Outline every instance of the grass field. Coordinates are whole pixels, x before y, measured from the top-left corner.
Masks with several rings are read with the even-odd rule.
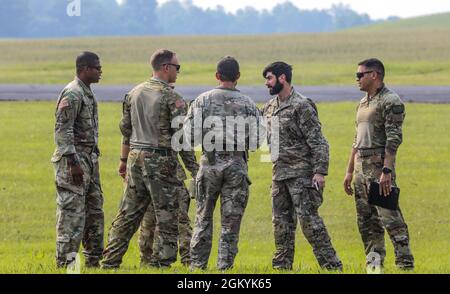
[[[0,166],[0,273],[64,273],[54,268],[55,234],[55,191],[52,166],[49,159],[53,150],[54,103],[49,102],[0,102],[0,152],[2,156]],[[404,143],[400,149],[397,163],[399,176],[398,182],[402,190],[401,206],[410,230],[412,249],[416,259],[415,273],[450,273],[449,231],[450,185],[450,137],[448,137],[450,105],[408,104],[406,121],[404,127]],[[318,104],[324,132],[330,143],[331,149],[330,175],[327,179],[324,204],[320,210],[336,248],[344,264],[344,273],[364,273],[364,254],[356,223],[354,201],[344,194],[341,184],[354,131],[355,103]],[[271,165],[259,162],[257,153],[251,159],[249,170],[252,181],[250,200],[244,217],[236,265],[230,273],[273,273],[271,266],[271,256],[274,250],[269,189],[270,183]],[[118,125],[122,105],[113,103],[101,103],[99,107],[100,115],[100,147],[103,153],[100,163],[105,201],[104,207],[107,231],[118,208],[122,187],[120,179],[116,174],[120,144]],[[295,264],[293,273],[321,273],[310,247],[299,231],[297,235]],[[162,271],[139,268],[137,243],[134,237],[119,273],[187,273],[187,269],[177,262],[171,269]],[[399,273],[394,266],[392,243],[388,242],[385,273]],[[217,253],[217,239],[215,239],[209,265],[213,274]],[[97,273],[102,272],[82,269],[82,273]],[[215,225],[215,234],[217,238],[219,226]]]
[[[224,55],[231,55],[237,57],[241,64],[242,77],[239,83],[249,85],[256,85],[262,82],[261,72],[265,65],[277,60],[283,60],[294,65],[294,80],[296,84],[312,85],[353,84],[356,64],[363,59],[376,56],[385,62],[387,70],[387,80],[388,84],[407,85],[448,85],[450,80],[450,25],[442,25],[438,22],[435,26],[428,25],[421,28],[408,29],[392,27],[360,30],[353,30],[331,33],[252,36],[217,36],[135,37],[115,37],[39,40],[0,40],[0,83],[53,84],[64,84],[74,76],[74,58],[80,51],[89,50],[96,52],[100,55],[104,68],[102,84],[135,84],[150,75],[149,58],[154,49],[165,47],[178,52],[182,68],[178,83],[182,85],[215,85],[214,73],[217,60]]]

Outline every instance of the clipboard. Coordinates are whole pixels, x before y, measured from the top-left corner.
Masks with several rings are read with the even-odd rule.
[[[380,195],[379,188],[379,183],[375,182],[371,182],[370,185],[370,189],[369,193],[368,202],[373,205],[379,206],[387,209],[394,210],[398,210],[399,206],[399,204],[400,188],[396,187],[392,187],[390,194],[386,197],[384,195]]]

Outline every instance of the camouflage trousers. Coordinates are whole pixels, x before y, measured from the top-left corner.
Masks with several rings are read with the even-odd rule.
[[[234,260],[238,252],[238,246],[240,227],[243,215],[248,202],[250,182],[247,173],[247,165],[242,156],[226,155],[217,156],[216,164],[210,165],[207,161],[206,157],[202,156],[200,167],[196,181],[197,186],[196,201],[197,206],[196,211],[196,217],[193,235],[191,242],[191,268],[197,268],[206,269],[207,267],[212,245],[213,223],[213,213],[220,194],[221,208],[221,229],[218,252],[218,257],[217,266],[219,270],[223,270],[233,267]]]
[[[382,265],[386,254],[384,232],[385,228],[393,244],[395,252],[395,261],[397,266],[401,268],[414,268],[414,259],[410,249],[408,228],[403,217],[400,209],[396,210],[391,210],[369,204],[368,201],[368,192],[370,188],[370,182],[379,180],[382,173],[382,169],[384,164],[384,159],[383,155],[379,154],[366,157],[361,157],[357,154],[355,158],[355,178],[354,182],[355,192],[355,198],[358,228],[361,235],[365,250],[366,255],[372,252],[379,253]],[[395,181],[395,171],[393,171],[393,185],[396,186]]]
[[[311,179],[295,178],[280,181],[272,180],[272,220],[273,224],[276,250],[273,256],[272,263],[273,268],[278,269],[292,269],[294,259],[295,245],[295,233],[297,225],[297,216],[300,223],[303,234],[312,247],[319,264],[323,268],[330,270],[342,270],[342,264],[333,247],[325,225],[318,213],[318,209],[321,205],[323,200],[322,193],[316,190],[311,184]]]
[[[182,264],[186,265],[190,265],[190,244],[192,236],[192,229],[190,219],[188,213],[191,199],[188,191],[184,184],[178,189],[179,203],[178,228],[179,234],[178,239],[180,259]],[[154,238],[155,234],[158,234],[158,230],[156,226],[156,220],[153,205],[150,204],[145,213],[140,228],[140,232],[138,241],[140,252],[141,265],[151,264],[152,260]]]
[[[108,243],[104,251],[103,268],[118,268],[122,262],[123,257],[127,250],[132,237],[137,230],[149,206],[153,207],[157,226],[159,230],[153,246],[153,253],[150,266],[159,267],[170,266],[177,259],[178,219],[179,202],[178,191],[182,184],[176,177],[173,171],[177,170],[178,162],[176,156],[165,156],[149,151],[133,150],[129,152],[127,167],[127,183],[118,214],[113,221],[109,234]]]
[[[79,161],[84,173],[82,186],[76,186],[72,183],[72,179],[70,173],[67,158],[63,157],[58,161],[54,163],[56,179],[56,197],[57,209],[56,214],[57,218],[56,229],[56,262],[58,267],[65,267],[73,261],[76,256],[82,243],[86,266],[95,267],[99,265],[99,262],[102,257],[103,246],[104,226],[103,199],[99,173],[98,155],[94,153],[89,153],[81,151],[78,154]]]

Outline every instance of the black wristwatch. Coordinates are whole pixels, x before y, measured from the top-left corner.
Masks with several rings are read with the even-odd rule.
[[[382,171],[384,175],[385,174],[389,174],[393,172],[392,171],[391,169],[387,167],[383,167]]]

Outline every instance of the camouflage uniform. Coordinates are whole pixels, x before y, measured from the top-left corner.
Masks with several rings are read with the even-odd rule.
[[[179,165],[177,172],[178,179],[183,182],[183,184],[178,191],[179,212],[178,219],[178,225],[179,235],[178,239],[180,259],[182,264],[186,265],[190,265],[190,244],[192,236],[192,231],[191,222],[188,214],[191,198],[189,193],[183,181],[187,179],[184,169]],[[151,264],[151,259],[153,252],[153,242],[156,231],[156,221],[153,206],[150,204],[144,215],[140,228],[140,232],[138,242],[140,250],[141,265]],[[187,169],[191,171],[191,174],[194,180],[198,171],[198,166],[194,154],[190,153],[181,153],[185,156],[182,159]]]
[[[272,261],[273,267],[277,269],[292,269],[295,245],[295,232],[298,218],[304,235],[313,248],[314,253],[321,267],[328,269],[342,269],[342,264],[333,247],[324,223],[318,213],[318,209],[322,203],[322,191],[317,191],[313,186],[312,179],[314,174],[328,175],[329,149],[328,144],[321,132],[321,125],[318,118],[317,110],[313,102],[292,89],[291,95],[281,104],[278,97],[273,98],[264,106],[263,115],[267,118],[269,127],[273,116],[279,119],[279,157],[273,161],[272,194],[273,224],[274,230],[276,251]],[[268,134],[269,140],[273,134]]]
[[[375,252],[380,255],[382,264],[386,254],[384,236],[384,227],[388,233],[394,246],[397,265],[402,268],[413,268],[414,260],[409,245],[409,238],[408,229],[400,210],[391,210],[368,204],[368,194],[370,182],[379,181],[384,163],[385,148],[395,154],[402,141],[402,125],[405,115],[404,105],[397,94],[383,86],[373,98],[369,99],[367,95],[361,101],[357,109],[356,128],[356,134],[353,146],[357,151],[355,158],[355,176],[354,187],[358,226],[364,245],[366,253]],[[395,187],[395,169],[392,173],[393,184]]]
[[[102,256],[103,246],[104,215],[102,209],[103,199],[100,181],[98,159],[99,155],[98,142],[98,123],[97,102],[91,90],[80,80],[77,78],[65,87],[57,101],[55,133],[55,139],[56,147],[51,160],[54,164],[56,180],[57,220],[56,231],[57,239],[56,262],[59,267],[67,266],[71,261],[73,253],[77,253],[82,241],[87,266],[97,266]],[[67,155],[74,155],[77,159],[84,173],[82,186],[77,186],[73,183],[69,168]]]
[[[176,153],[171,148],[171,139],[175,130],[171,126],[172,119],[178,116],[185,116],[187,109],[186,104],[179,94],[172,89],[169,84],[156,78],[152,78],[136,87],[126,95],[123,107],[123,116],[120,124],[120,128],[123,135],[123,144],[130,145],[131,150],[128,155],[127,168],[127,184],[118,214],[112,223],[112,227],[109,233],[108,244],[104,252],[103,268],[115,268],[119,267],[133,235],[137,230],[149,205],[153,206],[156,222],[159,232],[155,241],[151,265],[156,267],[169,266],[176,261],[177,254],[178,222],[178,213],[179,207],[178,196],[182,183],[174,173],[179,167]]]
[[[221,146],[213,150],[207,150],[203,145],[203,154],[201,158],[200,167],[196,180],[196,201],[197,207],[194,231],[191,243],[191,267],[205,269],[208,263],[212,245],[213,223],[213,214],[217,199],[221,194],[221,230],[217,266],[221,271],[232,267],[238,251],[238,245],[240,225],[248,201],[250,181],[247,170],[248,133],[245,134],[246,146],[237,147],[235,130],[230,133],[225,129],[228,138],[229,148],[225,148],[225,139],[214,142]],[[202,94],[192,103],[188,113],[185,129],[194,141],[196,136],[200,136],[203,143],[204,136],[215,128],[204,127],[198,128],[192,123],[196,116],[201,115],[202,127],[206,119],[215,117],[220,120],[224,129],[226,125],[226,117],[248,117],[259,118],[259,111],[249,97],[242,94],[236,89],[217,88]],[[219,127],[216,131],[224,131],[223,127]]]

